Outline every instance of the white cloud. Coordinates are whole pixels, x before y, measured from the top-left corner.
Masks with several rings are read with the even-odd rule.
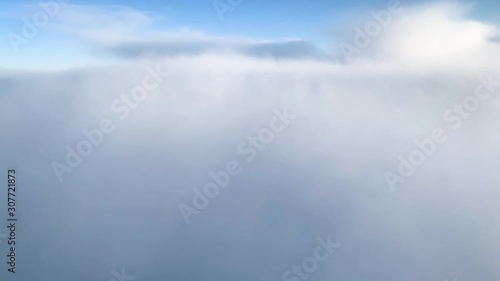
[[[469,69],[477,71],[479,67],[494,63],[498,63],[500,47],[489,39],[498,34],[498,27],[465,18],[466,14],[471,7],[446,3],[427,5],[406,11],[405,15],[395,20],[395,24],[388,27],[387,32],[380,39],[379,43],[376,47],[378,52],[401,64],[405,64],[414,67],[420,67],[426,70],[430,68]]]

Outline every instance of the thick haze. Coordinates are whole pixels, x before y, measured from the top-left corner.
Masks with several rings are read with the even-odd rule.
[[[269,42],[191,34],[131,40],[125,35],[107,42],[83,35],[98,53],[120,58],[119,64],[57,71],[0,70],[0,168],[16,167],[18,175],[18,273],[13,277],[1,266],[0,276],[9,276],[10,280],[36,280],[107,281],[113,278],[111,271],[123,268],[138,281],[186,280],[255,281],[282,280],[282,273],[312,254],[317,244],[316,237],[330,237],[341,246],[311,274],[309,280],[382,281],[441,281],[445,279],[495,281],[500,279],[500,212],[500,145],[500,85],[456,131],[443,119],[444,112],[474,93],[481,77],[500,82],[500,50],[498,26],[467,18],[468,6],[444,3],[408,7],[365,48],[345,62],[340,54],[327,55],[311,43],[297,39]],[[241,172],[187,225],[179,209],[180,203],[192,205],[193,188],[201,189],[212,180],[208,173],[223,170],[231,159],[241,163]],[[396,173],[400,155],[407,157],[417,147],[413,141],[429,138],[435,128],[442,128],[448,136],[413,174],[391,191],[383,174],[388,171]],[[70,173],[65,173],[61,183],[53,169],[53,161],[65,164],[66,146],[74,147],[85,138],[81,131],[95,129],[103,118],[111,119],[116,128]],[[251,162],[238,152],[238,145],[268,126],[276,111],[284,108],[295,116]],[[109,106],[142,83],[149,70],[157,68],[169,73],[123,120]],[[5,240],[0,244],[2,257],[5,252]]]

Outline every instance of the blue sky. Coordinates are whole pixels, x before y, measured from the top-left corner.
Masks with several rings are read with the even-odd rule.
[[[315,1],[293,0],[258,1],[244,1],[224,14],[224,20],[220,20],[215,10],[213,0],[169,1],[141,1],[95,0],[85,1],[64,1],[70,4],[97,8],[111,5],[127,7],[155,18],[154,22],[150,23],[147,28],[159,31],[172,32],[180,30],[189,30],[212,36],[235,38],[233,37],[261,40],[275,40],[300,39],[328,52],[337,52],[339,31],[348,29],[366,19],[372,10],[386,9],[388,1]],[[39,9],[34,1],[17,1],[7,0],[0,4],[2,9],[0,31],[5,36],[0,45],[0,56],[3,67],[25,68],[29,67],[34,68],[42,67],[57,68],[74,64],[81,66],[95,63],[96,53],[92,54],[92,47],[83,40],[74,36],[71,32],[65,33],[46,27],[24,47],[22,54],[13,54],[7,36],[11,32],[19,32],[23,24],[21,18],[25,16],[30,17]],[[475,5],[469,16],[486,22],[499,22],[494,12],[500,9],[499,1],[488,0],[463,2]],[[401,1],[402,5],[420,4],[434,1],[415,1],[411,4],[407,1]],[[49,23],[51,24],[58,21],[58,15]],[[120,22],[126,30],[127,21]],[[67,24],[62,20],[61,25]]]

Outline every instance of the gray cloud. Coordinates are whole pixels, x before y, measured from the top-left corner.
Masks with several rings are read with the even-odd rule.
[[[167,57],[200,55],[208,53],[227,53],[238,54],[255,57],[282,59],[328,59],[327,54],[318,49],[311,44],[301,40],[291,40],[279,42],[228,42],[213,40],[205,40],[201,39],[195,40],[174,40],[159,42],[126,42],[104,47],[105,51],[123,58],[160,57]]]

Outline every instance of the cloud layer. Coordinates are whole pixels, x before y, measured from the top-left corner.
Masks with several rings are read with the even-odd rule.
[[[298,41],[281,45],[222,43],[218,40],[195,42],[186,39],[157,43],[144,39],[140,45],[123,39],[108,50],[128,58],[121,66],[76,69],[71,71],[22,73],[3,70],[0,77],[0,128],[4,135],[0,140],[1,168],[17,167],[19,176],[19,266],[18,280],[111,280],[110,270],[124,267],[139,280],[281,280],[283,272],[310,255],[317,243],[315,238],[329,235],[342,246],[311,276],[311,280],[441,280],[459,275],[460,280],[498,280],[500,218],[496,211],[500,197],[498,172],[500,135],[494,122],[500,118],[500,88],[472,114],[458,131],[449,130],[442,116],[449,107],[475,92],[479,77],[492,75],[499,82],[500,45],[494,41],[498,27],[467,19],[461,5],[441,4],[409,8],[349,64],[340,64],[324,59],[293,59],[310,52],[309,44]],[[435,127],[446,128],[449,138],[407,181],[391,193],[383,172],[397,168],[399,155],[406,155],[415,148],[414,140],[427,138]],[[191,203],[194,188],[202,188],[210,179],[209,172],[221,171],[229,160],[240,161],[243,171],[187,226],[178,209],[179,203]],[[64,183],[59,183],[51,166],[52,161],[64,162],[66,146],[74,147],[83,137],[81,131],[97,128],[101,118],[110,118],[117,127],[73,172],[64,175]],[[238,145],[268,125],[274,109],[285,107],[297,117],[249,163],[238,152]],[[170,73],[123,121],[109,106],[142,83],[148,67],[157,67]],[[219,52],[226,46],[238,52]],[[142,55],[154,51],[154,58]],[[274,60],[284,55],[289,60]]]

